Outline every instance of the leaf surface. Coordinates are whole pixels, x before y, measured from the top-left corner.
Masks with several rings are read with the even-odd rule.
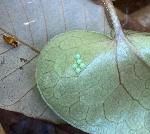
[[[120,41],[118,44],[113,40],[105,35],[93,32],[79,31],[72,31],[55,37],[42,51],[38,61],[36,76],[39,89],[41,95],[49,107],[53,109],[60,117],[69,123],[78,128],[89,133],[96,134],[130,134],[134,133],[139,134],[150,134],[150,128],[149,116],[150,106],[150,38],[149,34],[132,33],[128,34],[126,43]],[[80,73],[76,73],[72,66],[75,61],[74,56],[80,53],[82,61],[87,65]]]
[[[71,30],[78,29],[82,29],[93,30],[98,32],[109,33],[110,30],[104,14],[103,8],[95,5],[88,0],[75,0],[30,0],[0,0],[0,34],[5,34],[9,33],[16,36],[22,42],[18,48],[14,49],[10,46],[5,43],[1,37],[0,40],[0,102],[0,108],[6,109],[23,113],[26,115],[30,116],[59,122],[60,120],[45,104],[37,91],[34,72],[35,73],[36,64],[38,53],[35,52],[28,47],[23,45],[23,43],[36,48],[41,49],[51,38],[60,33]],[[20,58],[23,58],[27,60],[27,62],[21,62]]]

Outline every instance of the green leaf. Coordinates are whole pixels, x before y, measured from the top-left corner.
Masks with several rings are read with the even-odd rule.
[[[49,107],[53,109],[60,117],[72,125],[84,131],[94,134],[150,134],[150,38],[150,34],[132,33],[126,35],[127,37],[126,43],[120,41],[118,44],[111,38],[99,33],[82,31],[71,31],[73,32],[68,32],[55,37],[49,43],[42,51],[38,61],[36,73],[36,78],[39,90],[41,95]],[[83,59],[85,64],[87,65],[85,69],[78,74],[77,75],[72,66],[74,63],[74,57],[78,52]]]
[[[14,35],[21,41],[19,47],[14,49],[10,46],[4,43],[3,38],[0,37],[0,108],[13,111],[19,112],[31,117],[37,118],[44,119],[55,122],[60,122],[60,118],[53,113],[47,106],[43,101],[40,96],[36,86],[35,76],[36,60],[39,54],[29,48],[33,47],[39,49],[43,48],[51,38],[60,33],[71,30],[75,29],[79,29],[95,31],[109,34],[110,30],[102,5],[100,7],[87,0],[31,0],[0,0],[0,34],[8,34]],[[19,58],[23,58],[27,60],[27,62],[21,62]],[[24,44],[29,44],[27,45],[31,47],[24,46]]]

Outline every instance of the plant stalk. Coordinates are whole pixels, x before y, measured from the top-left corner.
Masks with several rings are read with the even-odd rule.
[[[116,13],[115,9],[111,0],[102,0],[103,3],[105,8],[108,12],[110,15],[112,22],[115,32],[115,37],[117,42],[118,42],[125,39],[125,36],[122,29],[120,22]]]

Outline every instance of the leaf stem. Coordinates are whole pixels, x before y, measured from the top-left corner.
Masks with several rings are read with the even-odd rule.
[[[125,39],[125,35],[124,35],[120,22],[116,13],[115,9],[111,0],[102,0],[102,1],[104,5],[104,6],[110,15],[112,22],[115,32],[115,37],[117,42],[121,41],[119,40],[124,40]]]

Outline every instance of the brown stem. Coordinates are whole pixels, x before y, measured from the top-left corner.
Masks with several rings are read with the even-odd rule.
[[[113,27],[114,27],[116,40],[117,42],[121,40],[125,39],[125,36],[122,29],[120,22],[116,13],[115,9],[111,0],[102,0],[102,1],[104,5],[104,6],[109,13],[112,21]]]

